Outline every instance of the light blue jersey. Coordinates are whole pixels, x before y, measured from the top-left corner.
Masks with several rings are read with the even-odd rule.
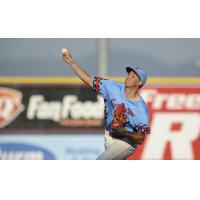
[[[124,128],[131,133],[133,133],[137,131],[146,135],[146,134],[150,134],[149,113],[146,105],[142,97],[138,100],[130,100],[126,98],[125,93],[125,85],[122,83],[117,82],[112,80],[106,80],[98,77],[94,77],[93,85],[93,89],[101,96],[104,98],[105,106],[105,110],[106,130],[111,133],[115,133],[111,126],[114,115],[114,113],[116,109],[121,103],[125,103],[125,108],[127,119],[127,120],[126,124]]]

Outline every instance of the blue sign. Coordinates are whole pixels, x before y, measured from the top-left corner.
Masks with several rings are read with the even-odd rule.
[[[23,143],[0,143],[0,160],[54,160],[55,158],[55,156],[47,150],[43,148],[33,145],[31,145]]]
[[[34,160],[44,159],[49,160],[95,160],[104,150],[104,138],[102,134],[71,134],[61,135],[57,134],[53,135],[41,135],[37,134],[27,135],[19,135],[21,134],[14,135],[5,134],[0,137],[0,159],[5,160],[22,160],[20,159],[29,160],[31,159]]]

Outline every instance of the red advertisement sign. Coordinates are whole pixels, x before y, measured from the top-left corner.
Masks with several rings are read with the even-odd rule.
[[[200,160],[200,88],[196,87],[189,88],[177,87],[174,88],[170,87],[152,87],[150,88],[146,88],[141,91],[141,95],[143,96],[147,103],[150,112],[151,126],[151,134],[147,136],[145,142],[139,146],[135,153],[128,158],[131,159],[196,159]]]

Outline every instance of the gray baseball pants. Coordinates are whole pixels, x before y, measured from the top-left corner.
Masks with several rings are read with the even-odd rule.
[[[121,139],[117,139],[110,136],[108,131],[105,131],[105,137],[104,135],[105,143],[105,151],[96,159],[99,160],[124,160],[130,155],[134,152],[137,146],[137,145],[126,138]]]

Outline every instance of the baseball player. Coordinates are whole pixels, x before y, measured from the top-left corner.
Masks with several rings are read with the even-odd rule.
[[[126,67],[126,70],[128,74],[126,78],[124,83],[119,83],[115,81],[103,79],[99,77],[92,77],[79,66],[72,57],[70,51],[66,50],[63,54],[63,58],[66,63],[70,65],[72,69],[80,79],[97,92],[100,96],[104,98],[105,106],[105,119],[106,123],[105,130],[105,150],[96,160],[124,160],[129,156],[136,150],[137,146],[143,143],[145,138],[145,134],[150,134],[149,115],[147,107],[144,101],[138,92],[138,89],[142,87],[145,83],[147,79],[146,73],[140,68]]]

